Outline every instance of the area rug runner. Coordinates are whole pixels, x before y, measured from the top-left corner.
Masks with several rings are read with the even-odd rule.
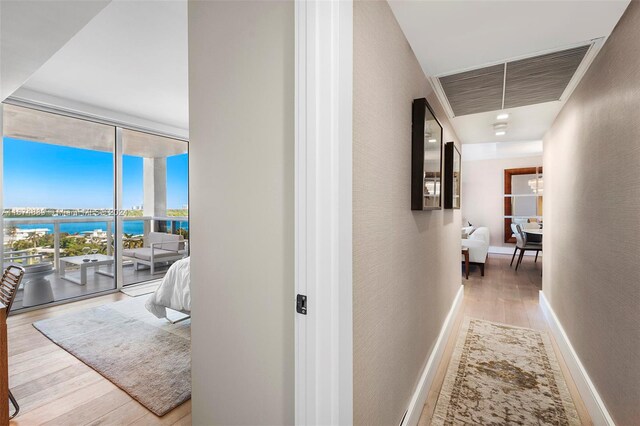
[[[436,406],[432,422],[433,425],[572,425],[580,425],[580,421],[552,348],[548,335],[544,332],[473,319],[465,318]]]
[[[190,321],[174,325],[158,319],[144,310],[144,301],[147,297],[139,297],[131,300],[109,304],[75,313],[36,322],[33,326],[55,343],[98,372],[158,416],[165,414],[191,398]]]

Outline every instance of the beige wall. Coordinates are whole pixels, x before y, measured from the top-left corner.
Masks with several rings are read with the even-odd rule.
[[[292,424],[294,420],[294,215],[294,2],[247,2],[189,1],[190,146],[191,270],[193,310],[192,341],[193,425],[270,424]]]
[[[567,103],[544,140],[545,204],[545,248],[543,290],[602,399],[618,425],[640,425],[640,235],[640,2],[633,1],[580,84]]]
[[[416,212],[410,210],[411,142],[412,99],[426,96],[445,127],[445,141],[456,139],[437,100],[395,18],[386,2],[357,2],[354,6],[354,68],[353,213],[354,423],[364,425],[397,425],[408,407],[409,401],[461,282],[460,261],[460,212],[451,210]]]
[[[492,159],[471,161],[462,161],[462,185],[461,192],[462,196],[461,203],[462,218],[470,222],[475,226],[487,226],[490,230],[490,247],[506,247],[513,250],[514,244],[504,243],[504,170],[510,168],[533,167],[542,166],[542,155],[533,157]]]

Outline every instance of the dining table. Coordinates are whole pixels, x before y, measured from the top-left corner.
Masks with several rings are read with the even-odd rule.
[[[542,242],[543,234],[543,230],[542,228],[536,229],[532,228],[530,229],[523,229],[523,233],[527,234],[527,240],[530,242],[535,242],[540,243]]]

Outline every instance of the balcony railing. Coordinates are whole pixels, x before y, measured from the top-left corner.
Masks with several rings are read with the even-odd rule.
[[[113,216],[71,217],[59,216],[52,217],[24,218],[4,218],[4,252],[3,256],[4,262],[19,261],[23,263],[29,263],[35,261],[40,261],[53,255],[54,268],[59,271],[61,253],[64,254],[65,249],[61,248],[62,237],[61,226],[66,224],[83,223],[106,224],[106,230],[97,235],[93,235],[98,229],[73,233],[64,232],[69,238],[84,238],[84,243],[100,246],[100,250],[104,250],[104,254],[111,256],[114,252],[115,224]],[[143,222],[142,233],[126,238],[123,231],[123,246],[134,244],[146,245],[148,235],[152,230],[163,232],[177,233],[179,229],[178,223],[188,222],[188,217],[167,216],[163,217],[139,216],[124,216],[122,222]],[[13,245],[18,241],[29,240],[19,234],[34,234],[33,238],[47,234],[53,233],[53,242],[52,247],[36,247],[19,250],[14,250]],[[20,228],[21,225],[44,225],[48,228],[36,229],[28,229]],[[13,236],[7,233],[10,228],[15,228],[16,232]],[[169,221],[169,226],[165,225]]]

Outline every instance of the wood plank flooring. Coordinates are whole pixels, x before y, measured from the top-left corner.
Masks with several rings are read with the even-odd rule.
[[[8,321],[10,385],[21,406],[21,414],[9,424],[14,425],[191,425],[191,402],[187,402],[161,418],[156,416],[106,379],[53,343],[31,326],[33,322],[100,305],[129,298],[121,292],[100,297],[11,316]],[[500,255],[490,255],[486,270],[485,277],[480,277],[480,270],[472,266],[468,280],[461,279],[466,288],[462,312],[458,317],[455,329],[458,330],[464,316],[468,316],[541,330],[547,330],[546,322],[538,304],[538,293],[541,288],[541,261],[534,265],[532,258],[526,256],[517,273],[509,266],[510,256]],[[429,424],[457,336],[457,330],[449,340],[433,386],[429,393],[419,425],[424,426]],[[583,424],[592,424],[557,347],[553,341],[559,361]]]
[[[512,256],[490,254],[485,269],[485,276],[481,278],[479,269],[472,266],[468,280],[461,278],[464,285],[464,300],[462,309],[456,320],[453,333],[447,344],[442,361],[439,365],[433,385],[430,390],[418,426],[429,426],[458,335],[462,320],[465,316],[517,326],[530,328],[548,332],[565,379],[583,425],[593,425],[555,341],[552,336],[538,302],[542,281],[541,273],[542,263],[540,257],[535,264],[533,257],[526,256],[517,272],[509,264]]]
[[[9,425],[63,425],[67,426],[86,425],[191,425],[191,402],[189,401],[162,417],[157,417],[123,391],[86,365],[53,343],[31,326],[33,322],[129,298],[121,292],[100,297],[15,315],[8,318],[9,362],[10,386],[21,407],[20,415],[11,421]]]

